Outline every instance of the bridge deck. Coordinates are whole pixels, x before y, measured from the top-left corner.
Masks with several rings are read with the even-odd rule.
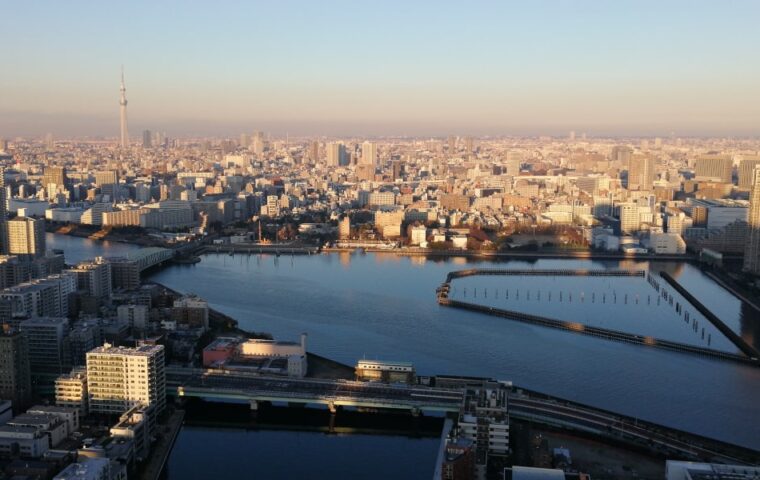
[[[176,369],[167,372],[167,391],[180,396],[242,400],[251,401],[280,401],[294,403],[312,403],[336,406],[346,406],[450,412],[458,412],[463,398],[461,392],[427,387],[403,385],[395,385],[337,380],[294,379],[283,377],[270,377],[208,371],[189,370],[184,373]]]

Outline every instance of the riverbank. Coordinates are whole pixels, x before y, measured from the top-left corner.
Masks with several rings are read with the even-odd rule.
[[[142,247],[166,247],[165,242],[158,238],[149,236],[144,230],[139,228],[129,229],[117,229],[92,225],[46,223],[46,231],[51,233],[89,239],[95,241],[104,241],[133,244]]]
[[[181,429],[185,415],[185,411],[180,409],[175,410],[170,406],[171,411],[165,422],[159,422],[158,427],[160,430],[158,438],[151,446],[151,454],[149,460],[141,469],[139,476],[140,480],[158,480],[160,477],[167,463],[178,435]]]

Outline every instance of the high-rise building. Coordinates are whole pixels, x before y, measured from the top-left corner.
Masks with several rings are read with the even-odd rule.
[[[397,160],[392,163],[392,177],[394,181],[398,180],[403,178],[403,170],[404,166],[402,162],[398,160]]]
[[[361,163],[365,165],[376,165],[378,161],[377,158],[377,145],[372,142],[365,142],[362,144],[361,155]]]
[[[81,262],[73,268],[65,271],[75,275],[77,279],[77,286],[78,290],[83,291],[87,294],[101,301],[106,301],[110,299],[112,292],[112,282],[111,263],[100,257],[94,260]]]
[[[8,250],[9,254],[23,256],[26,258],[38,258],[44,256],[46,248],[45,237],[45,223],[44,219],[37,219],[26,217],[17,217],[7,222],[8,240]]]
[[[38,317],[20,322],[20,331],[27,337],[30,367],[34,385],[36,389],[52,387],[57,377],[69,370],[70,366],[68,355],[68,346],[69,322],[66,317]]]
[[[628,165],[628,190],[651,190],[655,177],[655,163],[654,158],[650,155],[632,155],[629,160]]]
[[[145,130],[143,131],[142,140],[142,144],[143,148],[151,148],[152,146],[152,132],[149,130]]]
[[[727,183],[732,183],[732,175],[733,161],[730,155],[721,155],[711,154],[709,155],[703,155],[697,158],[695,164],[695,175],[697,181],[709,181]]]
[[[469,154],[474,152],[474,141],[473,137],[469,136],[466,136],[464,140],[466,153]]]
[[[348,164],[347,157],[346,148],[343,143],[327,143],[327,166],[344,166]]]
[[[123,67],[122,70],[120,92],[120,99],[119,103],[120,107],[120,144],[121,148],[127,148],[129,144],[129,139],[127,121],[127,106],[126,91],[124,79]]]
[[[260,131],[257,131],[253,133],[251,144],[250,143],[250,148],[253,153],[257,155],[263,155],[265,148],[265,142],[264,133]]]
[[[455,136],[451,135],[447,137],[447,146],[449,155],[453,155],[455,153],[457,144],[457,139]]]
[[[90,412],[121,414],[140,402],[146,406],[154,406],[157,414],[164,410],[166,399],[166,385],[163,345],[142,345],[135,348],[116,347],[106,344],[87,353],[87,376]]]
[[[0,253],[7,254],[8,252],[8,242],[7,219],[7,192],[4,179],[5,175],[5,168],[0,165],[0,242],[2,243],[0,246]]]
[[[115,170],[103,171],[95,172],[94,176],[96,185],[100,188],[102,194],[108,195],[111,203],[115,203],[119,201],[120,184],[119,172]]]
[[[350,238],[351,230],[351,225],[349,216],[345,215],[344,217],[339,220],[339,228],[338,237],[342,240],[346,240]]]
[[[738,187],[745,190],[749,190],[751,188],[753,179],[753,174],[755,167],[760,166],[760,156],[755,155],[753,156],[744,156],[739,165],[738,174]]]
[[[318,141],[314,141],[310,143],[309,152],[309,157],[310,163],[314,164],[318,163],[319,157],[319,143]]]
[[[640,230],[640,219],[639,206],[635,203],[629,202],[631,203],[623,203],[619,204],[620,229],[622,233],[632,233]]]
[[[43,186],[46,190],[51,188],[50,185],[54,185],[58,188],[63,188],[66,183],[66,177],[65,168],[60,166],[46,166],[44,170],[43,178],[42,182]]]
[[[14,410],[18,412],[29,403],[31,396],[31,378],[27,337],[18,331],[6,324],[0,326],[0,375],[0,398],[11,400]]]
[[[748,218],[749,229],[747,241],[745,247],[743,269],[756,275],[760,274],[760,165],[753,170],[753,174],[750,195],[750,204]]]

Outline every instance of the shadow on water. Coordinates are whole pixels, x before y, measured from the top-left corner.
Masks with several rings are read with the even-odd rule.
[[[333,416],[326,408],[297,406],[280,406],[262,403],[257,410],[251,410],[249,405],[240,403],[214,403],[193,399],[186,404],[185,424],[192,426],[208,426],[216,428],[239,428],[255,430],[281,430],[314,431],[326,433],[404,436],[415,438],[439,438],[443,424],[443,417],[422,415],[415,417],[405,412],[361,412],[353,410],[341,409]]]

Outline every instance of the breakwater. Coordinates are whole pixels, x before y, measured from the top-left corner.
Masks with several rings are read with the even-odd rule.
[[[703,304],[687,290],[681,285],[668,272],[660,272],[660,276],[666,281],[698,311],[731,341],[743,353],[757,362],[760,357],[760,353],[746,342],[713,313]]]
[[[615,341],[698,355],[702,356],[760,366],[759,356],[722,322],[713,315],[682,287],[676,289],[704,315],[739,348],[743,354],[724,352],[708,348],[666,340],[646,335],[641,335],[569,321],[457,300],[449,298],[451,283],[454,279],[473,276],[490,275],[525,276],[586,276],[609,277],[646,277],[646,272],[642,270],[540,269],[467,269],[449,272],[444,283],[435,291],[439,305],[468,310],[517,321]],[[676,282],[666,273],[662,273],[663,277],[670,282]],[[654,285],[651,275],[648,280],[659,293],[659,285]]]

